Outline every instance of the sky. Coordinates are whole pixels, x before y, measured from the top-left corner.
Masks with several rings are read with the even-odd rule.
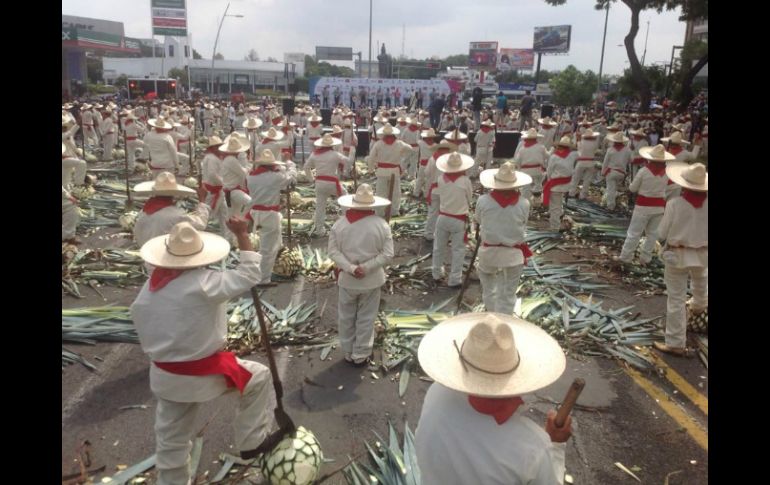
[[[581,70],[599,71],[605,12],[594,10],[594,0],[568,0],[565,5],[554,7],[540,0],[373,0],[372,59],[377,56],[377,43],[386,45],[387,51],[396,57],[402,53],[402,33],[405,25],[403,52],[407,57],[423,58],[468,53],[469,41],[498,41],[501,48],[531,48],[535,26],[572,25],[571,47],[568,54],[543,56],[541,69],[560,70],[572,64]],[[262,59],[271,56],[283,62],[283,52],[301,52],[314,55],[316,46],[352,47],[354,52],[363,51],[363,60],[368,58],[368,40],[369,3],[365,0],[231,0],[228,15],[239,14],[244,18],[227,17],[224,22],[217,49],[226,59],[241,60],[253,47]],[[150,0],[62,0],[62,14],[123,22],[127,37],[146,38],[151,37]],[[685,23],[678,21],[679,10],[659,13],[651,10],[640,13],[640,29],[635,42],[637,55],[642,59],[648,20],[649,32],[645,65],[669,62],[672,46],[684,44]],[[192,46],[205,58],[211,58],[219,21],[227,6],[227,0],[187,0],[188,29],[192,36]],[[623,42],[630,26],[630,11],[623,3],[613,3],[609,11],[603,74],[620,74],[629,66]],[[352,63],[333,62],[353,67]]]

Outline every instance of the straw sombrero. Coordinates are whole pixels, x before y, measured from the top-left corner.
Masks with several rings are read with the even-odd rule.
[[[373,116],[373,121],[383,123],[385,123],[389,121],[387,117],[383,117],[382,113],[378,113],[374,118]]]
[[[260,133],[263,138],[266,138],[277,141],[283,139],[285,135],[282,131],[279,131],[272,127],[268,130]]]
[[[555,126],[559,125],[558,124],[558,123],[554,121],[549,117],[544,117],[546,118],[542,118],[538,119],[538,123],[542,125]]]
[[[396,135],[400,134],[400,130],[399,129],[394,127],[388,122],[386,122],[381,128],[377,130],[377,135],[380,136],[392,135]]]
[[[444,139],[451,141],[463,141],[468,139],[468,136],[464,133],[461,132],[457,129],[456,129],[444,135]]]
[[[531,176],[523,172],[515,171],[514,166],[511,162],[506,162],[498,169],[488,169],[481,172],[480,177],[480,182],[484,187],[492,189],[511,189],[531,184],[533,180]]]
[[[441,139],[440,142],[429,145],[427,147],[430,151],[435,151],[439,149],[447,149],[451,151],[457,151],[457,146],[445,139]]]
[[[384,207],[389,205],[392,203],[386,198],[375,196],[370,184],[360,184],[355,194],[343,195],[337,199],[337,203],[342,207],[357,209],[360,208],[371,208]]]
[[[495,123],[488,119],[487,119],[480,123],[481,126],[494,127],[495,125]]]
[[[308,118],[308,121],[313,122],[318,122],[322,121],[322,117],[317,115],[318,114],[314,114]]]
[[[173,129],[174,125],[166,120],[164,117],[160,116],[157,118],[149,119],[147,123],[151,126],[155,128],[162,129]]]
[[[158,174],[154,181],[148,181],[140,183],[134,186],[133,191],[139,194],[148,194],[152,196],[190,197],[196,195],[196,191],[186,186],[177,184],[174,174],[165,171]]]
[[[207,144],[206,148],[210,148],[214,146],[220,146],[224,143],[223,142],[218,136],[209,136],[207,140]]]
[[[256,129],[262,126],[263,124],[262,120],[255,118],[250,118],[245,121],[242,124],[243,127],[249,129]]]
[[[685,162],[681,162],[677,161],[666,164],[666,174],[671,181],[684,188],[695,191],[708,192],[708,174],[705,165],[701,163],[697,163],[690,165]]]
[[[566,366],[566,358],[558,343],[541,328],[520,318],[497,313],[468,313],[447,319],[434,327],[423,338],[418,349],[418,356],[421,367],[435,381],[449,388],[464,393],[484,397],[500,397],[521,395],[534,392],[551,384],[561,376]]]
[[[467,155],[456,152],[445,154],[439,157],[436,162],[436,166],[441,172],[448,173],[455,173],[464,171],[470,168],[474,165],[474,159]]]
[[[319,147],[331,147],[336,146],[342,144],[342,140],[338,138],[333,137],[330,133],[327,133],[317,140],[313,142],[314,146]]]
[[[146,242],[140,249],[140,254],[143,260],[152,265],[157,267],[175,269],[185,269],[205,266],[220,261],[228,255],[231,246],[226,239],[216,234],[205,232],[199,232],[188,222],[180,222],[174,226],[168,234],[155,237]]]
[[[630,140],[625,136],[624,136],[622,132],[618,131],[606,137],[606,140],[613,143],[626,143]]]
[[[260,157],[252,162],[256,165],[272,165],[281,166],[286,164],[282,161],[276,160],[272,150],[268,149],[264,149],[261,153]]]
[[[421,132],[421,137],[424,138],[435,138],[437,135],[434,129],[432,128],[427,129],[429,130],[425,130]]]
[[[677,131],[673,133],[668,137],[662,138],[659,140],[662,142],[667,142],[682,145],[688,145],[691,143],[682,138],[682,133]]]
[[[531,128],[521,135],[521,139],[524,140],[529,139],[542,138],[545,136],[543,135],[538,133],[536,129],[535,128]]]
[[[675,160],[676,158],[674,155],[666,151],[664,145],[659,144],[653,147],[643,147],[639,149],[639,155],[643,158],[653,161],[662,162],[667,162]]]
[[[559,141],[555,143],[555,145],[560,146],[572,148],[576,148],[571,137],[567,136],[562,136]]]
[[[250,143],[243,143],[238,135],[231,134],[224,140],[222,145],[218,149],[220,152],[233,154],[248,151],[250,148]]]
[[[596,138],[601,135],[600,134],[599,132],[594,131],[590,128],[586,128],[581,131],[581,137],[584,138]],[[588,126],[591,127],[590,123]]]

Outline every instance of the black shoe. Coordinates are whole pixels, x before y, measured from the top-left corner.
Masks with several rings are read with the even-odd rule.
[[[256,458],[263,454],[268,454],[282,441],[287,433],[288,431],[279,429],[275,432],[270,434],[266,438],[256,449],[243,451],[239,454],[243,460],[251,460]]]

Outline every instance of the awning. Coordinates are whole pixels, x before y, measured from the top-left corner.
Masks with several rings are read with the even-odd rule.
[[[116,35],[74,28],[62,28],[62,46],[67,47],[76,47],[86,49],[97,49],[112,52],[133,53],[137,54],[141,53],[139,40]]]

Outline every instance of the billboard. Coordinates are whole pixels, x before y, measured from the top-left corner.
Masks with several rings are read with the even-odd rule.
[[[62,28],[72,28],[103,33],[120,36],[124,36],[124,27],[122,22],[117,22],[76,16],[62,15]]]
[[[352,47],[334,47],[316,46],[316,61],[325,60],[332,60],[351,61],[353,56]]]
[[[506,71],[523,69],[524,70],[532,70],[534,65],[534,49],[524,49],[500,48],[498,59],[497,69],[500,71]]]
[[[561,26],[535,27],[534,35],[533,50],[536,52],[544,52],[565,53],[569,51],[571,36],[571,25],[563,25]]]
[[[187,21],[185,0],[151,0],[152,28],[153,35],[176,36],[182,37],[187,36]]]
[[[497,67],[497,58],[498,42],[494,41],[495,42],[471,42],[469,48],[469,54],[468,67],[480,70],[495,70]]]

